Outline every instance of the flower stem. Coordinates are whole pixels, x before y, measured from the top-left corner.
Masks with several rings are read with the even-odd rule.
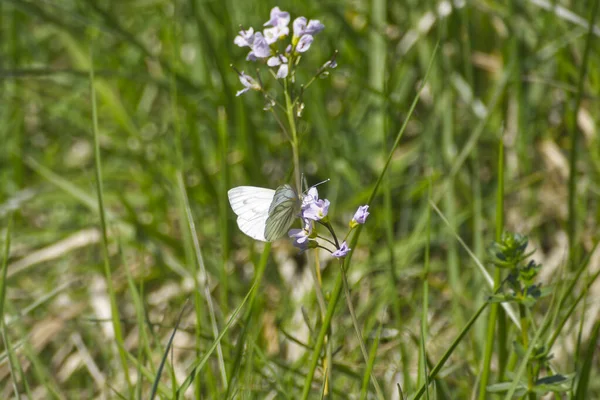
[[[302,193],[300,174],[299,149],[299,144],[294,113],[294,106],[289,93],[288,82],[286,78],[285,83],[285,88],[284,92],[286,107],[286,113],[291,134],[291,142],[293,157],[294,172],[295,182],[297,193]]]
[[[330,223],[327,221],[328,222],[317,221],[323,225],[328,229],[332,236],[335,242],[336,249],[340,249],[340,245],[334,230]]]

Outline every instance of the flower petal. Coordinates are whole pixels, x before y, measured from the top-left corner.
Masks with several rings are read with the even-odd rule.
[[[283,79],[287,77],[289,72],[289,68],[288,64],[282,64],[278,70],[276,77],[278,79]]]
[[[296,51],[300,53],[306,52],[310,47],[314,39],[312,35],[304,34],[300,39],[296,47]]]

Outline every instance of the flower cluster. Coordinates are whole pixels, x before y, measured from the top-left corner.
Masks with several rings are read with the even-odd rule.
[[[303,224],[303,229],[292,229],[288,232],[288,236],[293,240],[293,245],[303,251],[312,248],[321,247],[330,251],[333,257],[342,258],[346,256],[351,250],[345,240],[339,244],[333,228],[329,222],[328,216],[330,201],[326,199],[320,199],[317,188],[313,186],[308,191],[303,197],[300,216]],[[360,224],[364,224],[369,214],[367,205],[359,207],[349,225],[351,230]],[[317,223],[326,227],[333,236],[333,241],[318,236],[316,229]],[[323,239],[336,247],[336,251],[332,251],[320,245],[317,239]]]
[[[278,47],[276,43],[289,36],[290,31],[289,24],[291,20],[289,13],[274,7],[270,13],[270,19],[264,23],[265,28],[261,31],[256,31],[251,27],[247,29],[242,29],[234,39],[234,43],[240,47],[248,47],[250,50],[246,58],[249,61],[265,60],[268,67],[277,68],[275,75],[277,79],[286,79],[290,73],[290,67],[295,66],[301,54],[309,50],[314,40],[314,37],[326,27],[318,20],[308,20],[302,16],[295,19],[292,24],[293,30],[291,41],[286,46]],[[262,90],[256,82],[242,71],[238,73],[244,89],[237,92],[238,96],[249,90]],[[335,68],[335,60],[330,60],[324,65],[324,69],[329,68]]]

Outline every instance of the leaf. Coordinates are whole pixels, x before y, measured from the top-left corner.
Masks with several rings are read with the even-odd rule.
[[[508,381],[509,382],[503,382],[494,384],[487,386],[487,392],[494,393],[502,393],[507,392],[511,388],[512,382]],[[519,397],[524,395],[527,391],[526,385],[523,383],[519,383],[516,390],[514,392],[513,397]]]
[[[573,380],[573,376],[566,376],[559,374],[557,374],[537,380],[533,389],[534,393],[543,394],[550,392],[565,392],[570,390],[572,388],[567,383]]]

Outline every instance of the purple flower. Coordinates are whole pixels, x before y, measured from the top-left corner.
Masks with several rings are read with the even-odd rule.
[[[311,20],[307,22],[307,19],[304,17],[299,17],[294,20],[293,25],[294,37],[299,38],[306,34],[313,36],[317,34],[322,31],[326,27],[318,20]]]
[[[278,7],[274,7],[270,12],[270,20],[265,23],[264,26],[272,26],[287,27],[290,21],[290,13],[282,11]]]
[[[242,84],[244,85],[244,89],[241,90],[236,93],[236,96],[239,96],[244,93],[250,90],[250,89],[255,90],[261,90],[261,86],[250,76],[246,74],[242,71],[239,75],[239,79]]]
[[[329,200],[325,199],[318,199],[308,204],[306,208],[303,208],[302,213],[303,218],[311,220],[318,221],[324,219],[327,215],[330,204]]]
[[[280,66],[276,75],[276,78],[279,79],[285,79],[288,75],[289,71],[289,67],[287,63],[285,63]]]
[[[303,229],[290,229],[287,235],[291,238],[294,238],[294,245],[299,244],[299,245],[303,244],[308,241],[310,236],[312,233],[312,221],[305,221]]]
[[[289,28],[285,27],[283,27],[275,26],[275,27],[264,29],[263,33],[266,40],[269,45],[273,44],[274,43],[281,38],[287,36],[289,33]]]
[[[306,34],[301,37],[296,46],[296,51],[300,53],[306,52],[310,47],[314,39],[312,35]]]
[[[338,249],[332,253],[332,256],[338,258],[342,258],[346,256],[351,250],[348,246],[345,240],[341,245],[339,249]]]
[[[309,188],[307,194],[303,197],[302,202],[302,209],[306,208],[312,203],[319,199],[318,195],[318,191],[317,188],[313,186],[313,187]]]
[[[261,32],[257,32],[254,36],[252,47],[252,52],[253,56],[257,58],[265,58],[271,55],[271,50],[267,41]],[[250,54],[248,56],[250,59]]]
[[[250,51],[247,56],[246,59],[248,61],[257,61],[257,57],[255,55],[253,51]]]
[[[285,56],[281,55],[277,55],[279,56],[274,56],[268,59],[267,61],[267,65],[271,67],[279,66],[278,73],[277,71],[276,77],[279,79],[286,78],[288,74],[289,69],[288,66],[288,60]]]
[[[366,220],[370,213],[367,211],[369,207],[370,206],[366,205],[364,206],[359,206],[356,212],[355,213],[353,218],[350,222],[350,227],[353,228],[359,224],[364,224]]]
[[[294,247],[299,248],[302,252],[310,248],[314,248],[318,246],[318,244],[315,240],[311,240],[313,226],[312,221],[304,220],[304,229],[292,229],[288,231],[288,236],[293,239],[293,243]]]
[[[234,42],[234,43],[240,47],[252,47],[252,46],[254,39],[254,31],[252,27],[251,27],[247,30],[242,30],[240,31],[238,36],[235,37]]]

